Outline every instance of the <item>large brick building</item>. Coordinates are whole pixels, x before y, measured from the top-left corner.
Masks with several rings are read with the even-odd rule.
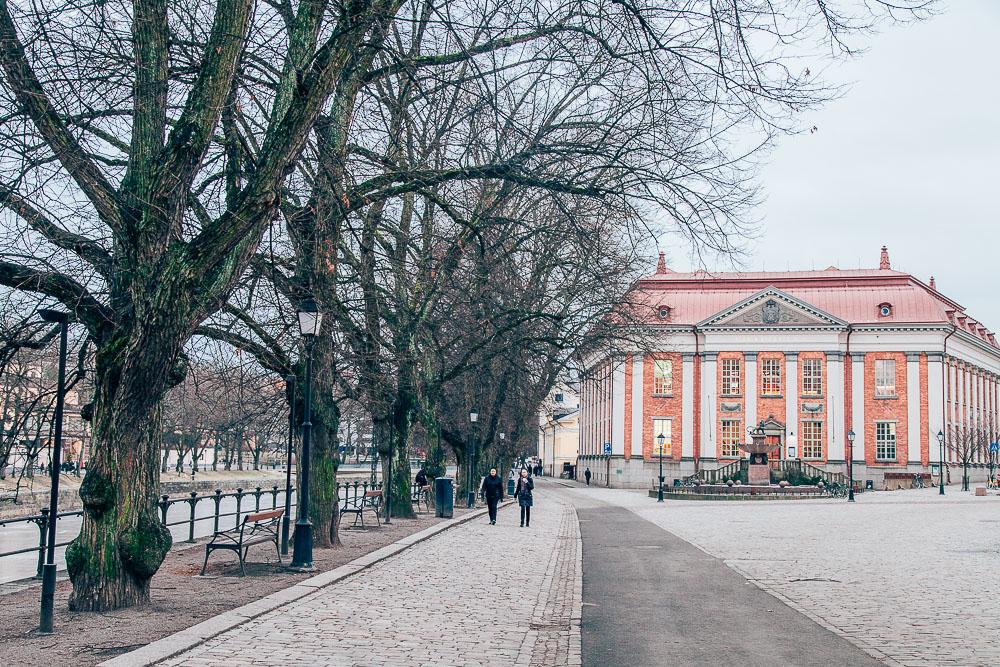
[[[737,444],[747,441],[747,429],[770,417],[780,425],[781,459],[797,458],[830,472],[843,472],[853,449],[854,477],[882,488],[888,473],[938,472],[940,431],[945,437],[946,472],[968,455],[960,439],[970,429],[995,439],[1000,381],[1000,352],[994,335],[930,283],[891,269],[887,250],[883,247],[879,269],[733,273],[677,273],[666,268],[662,253],[656,272],[636,283],[628,301],[642,304],[642,319],[648,342],[612,356],[600,352],[582,357],[580,468],[588,466],[613,486],[647,486],[658,471],[657,435],[664,434],[664,468],[668,479],[716,469],[744,456]],[[985,447],[973,454],[975,475],[982,479],[988,454]],[[846,435],[852,430],[856,436],[852,448]]]

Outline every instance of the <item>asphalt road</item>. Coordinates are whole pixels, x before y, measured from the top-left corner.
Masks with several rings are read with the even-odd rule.
[[[753,585],[722,562],[624,508],[600,503],[564,487],[558,492],[577,506],[583,543],[582,659],[585,667],[685,665],[798,666],[843,666],[874,667],[881,664],[856,647]]]

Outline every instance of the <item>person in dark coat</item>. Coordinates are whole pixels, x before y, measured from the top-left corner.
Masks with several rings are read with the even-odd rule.
[[[530,526],[530,518],[531,508],[533,504],[533,497],[532,493],[534,485],[533,481],[528,474],[528,471],[523,469],[517,483],[514,495],[520,506],[521,528]]]
[[[588,466],[585,470],[584,475],[586,481],[586,485],[589,486],[590,484],[592,474]]]
[[[490,521],[490,525],[496,525],[497,509],[498,504],[503,498],[503,488],[504,484],[498,473],[496,468],[491,468],[489,473],[483,480],[480,491],[481,495],[487,503]]]
[[[428,485],[428,481],[425,469],[424,467],[421,467],[416,474],[415,479],[415,485],[421,488]]]

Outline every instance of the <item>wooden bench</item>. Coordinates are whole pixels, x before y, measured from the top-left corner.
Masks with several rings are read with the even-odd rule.
[[[268,511],[255,513],[245,516],[240,526],[226,531],[216,531],[211,540],[206,546],[206,554],[201,575],[205,573],[210,554],[215,550],[220,549],[235,551],[239,559],[240,567],[240,576],[245,576],[245,570],[244,565],[249,547],[257,544],[274,543],[279,563],[282,563],[279,545],[279,525],[285,509],[276,509]]]
[[[340,514],[342,518],[344,514],[351,513],[355,514],[355,519],[351,527],[355,529],[359,520],[361,521],[361,527],[365,529],[364,518],[364,512],[369,511],[374,513],[377,525],[381,525],[379,514],[382,502],[382,493],[378,490],[365,491],[363,496],[352,499],[346,499],[344,505],[341,507]]]
[[[414,486],[411,490],[411,502],[416,506],[418,513],[420,510],[420,504],[423,503],[426,511],[430,511],[430,485],[426,485],[422,486]]]

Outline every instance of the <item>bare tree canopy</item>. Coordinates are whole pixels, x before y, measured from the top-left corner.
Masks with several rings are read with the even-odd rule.
[[[225,321],[205,321],[226,307],[270,369],[290,365],[288,347],[267,343],[256,317],[226,302],[243,280],[262,275],[291,305],[311,292],[333,316],[318,357],[317,391],[328,396],[342,374],[334,371],[334,354],[346,349],[358,359],[356,379],[396,368],[400,382],[369,391],[373,413],[391,411],[394,433],[405,433],[419,401],[412,377],[425,364],[415,353],[416,332],[440,312],[434,284],[518,255],[518,234],[530,239],[557,217],[580,234],[601,234],[610,242],[604,262],[668,227],[709,251],[732,252],[745,232],[755,195],[751,154],[774,133],[791,128],[794,114],[832,94],[800,60],[820,46],[844,50],[851,34],[924,8],[921,0],[772,2],[758,0],[510,2],[369,0],[287,2],[156,0],[30,3],[0,0],[0,222],[0,284],[62,303],[74,313],[95,347],[92,460],[80,494],[86,509],[81,533],[67,551],[74,610],[103,610],[143,602],[171,540],[154,516],[164,396],[186,376],[185,344],[202,326],[233,335]],[[336,475],[328,443],[318,449],[319,480]],[[474,263],[466,253],[477,246],[495,248],[499,254]],[[317,412],[336,432],[336,411]],[[482,301],[477,323],[498,304]],[[385,338],[378,330],[386,321],[398,324]],[[506,225],[505,215],[521,216],[521,225]],[[552,214],[530,219],[536,205]]]

